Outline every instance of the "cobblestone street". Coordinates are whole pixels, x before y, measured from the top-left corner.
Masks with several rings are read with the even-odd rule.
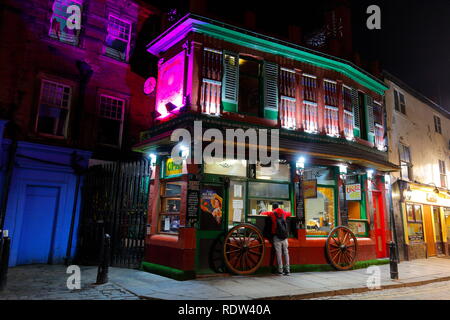
[[[97,270],[95,266],[81,266],[81,290],[69,290],[66,283],[70,275],[66,273],[67,268],[62,265],[31,265],[9,268],[7,287],[0,295],[0,300],[132,300],[145,299],[184,300],[250,300],[255,299],[296,300],[316,298],[333,300],[374,299],[450,299],[450,259],[430,258],[399,263],[400,280],[390,280],[389,265],[380,265],[375,268],[379,270],[381,291],[369,291],[367,285],[371,270],[365,269],[345,271],[309,272],[293,273],[288,277],[269,274],[249,276],[218,276],[185,281],[178,281],[139,270],[109,267],[109,283],[102,285],[95,285]]]
[[[333,296],[309,299],[312,300],[450,300],[450,281],[446,281],[442,282],[437,282],[421,286],[408,287],[395,289],[390,289],[370,291],[364,293],[348,295]]]
[[[7,288],[4,292],[0,293],[0,300],[133,300],[140,299],[136,295],[111,282],[101,285],[95,285],[97,269],[96,267],[81,267],[81,289],[77,290],[69,290],[67,287],[67,278],[71,275],[66,273],[66,267],[59,265],[35,265],[31,266],[23,266],[11,268],[9,272]]]

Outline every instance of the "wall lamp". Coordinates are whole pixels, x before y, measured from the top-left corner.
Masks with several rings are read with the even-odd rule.
[[[367,178],[370,180],[372,180],[374,175],[374,170],[372,169],[368,169],[367,172]]]
[[[305,158],[303,157],[301,157],[297,160],[296,165],[296,170],[298,175],[303,176],[305,165]]]
[[[156,165],[157,155],[154,153],[150,153],[149,155],[148,153],[148,157],[150,160],[150,164],[151,166],[155,166]]]

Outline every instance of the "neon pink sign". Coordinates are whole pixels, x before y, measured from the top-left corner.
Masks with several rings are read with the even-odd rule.
[[[174,57],[160,65],[158,78],[156,98],[156,109],[160,115],[156,120],[161,120],[167,117],[171,114],[178,112],[183,106],[183,92],[184,82],[185,60],[185,53],[182,51]]]

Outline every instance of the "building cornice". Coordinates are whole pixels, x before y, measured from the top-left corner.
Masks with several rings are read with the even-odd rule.
[[[156,56],[160,56],[170,48],[185,38],[191,32],[203,34],[238,45],[268,53],[281,56],[320,67],[326,69],[338,72],[345,76],[350,78],[367,88],[383,96],[388,87],[383,82],[348,61],[318,52],[287,42],[223,23],[207,18],[191,14],[188,14],[155,39],[147,46],[147,50],[152,54]]]

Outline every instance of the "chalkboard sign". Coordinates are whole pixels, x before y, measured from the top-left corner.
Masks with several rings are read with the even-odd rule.
[[[188,187],[187,194],[187,198],[186,221],[186,227],[194,227],[198,219],[199,206],[200,196],[200,181],[198,181],[198,177],[195,175],[189,175]]]

